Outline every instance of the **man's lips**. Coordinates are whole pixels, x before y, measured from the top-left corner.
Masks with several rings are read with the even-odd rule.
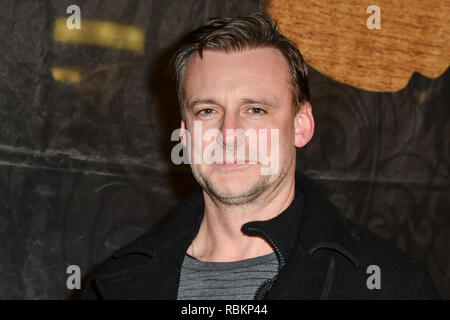
[[[247,159],[240,160],[236,159],[233,160],[229,160],[227,161],[225,160],[221,163],[215,163],[219,165],[220,165],[224,164],[222,165],[229,164],[246,164],[253,163],[253,164],[257,162],[253,161],[252,162]]]
[[[238,162],[236,159],[234,162],[229,163],[223,162],[225,163],[215,163],[216,166],[223,169],[232,169],[244,167],[250,164],[256,164],[256,162],[251,162],[247,160],[242,161]]]

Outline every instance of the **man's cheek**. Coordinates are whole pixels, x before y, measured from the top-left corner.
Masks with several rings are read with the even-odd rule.
[[[261,149],[260,156],[261,162],[264,166],[260,168],[261,175],[274,175],[278,173],[280,160],[280,150],[279,129],[275,128],[270,130],[270,137],[266,137],[266,138],[262,136],[260,141],[262,142],[265,140],[269,142],[267,146],[263,143],[260,145]]]

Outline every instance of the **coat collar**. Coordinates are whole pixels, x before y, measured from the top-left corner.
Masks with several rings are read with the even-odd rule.
[[[296,172],[296,191],[294,200],[287,209],[272,219],[265,221],[254,221],[244,224],[241,229],[248,235],[256,234],[252,229],[256,227],[271,237],[279,248],[283,258],[287,259],[295,245],[297,251],[310,250],[317,250],[320,245],[333,244],[350,253],[354,251],[354,240],[344,226],[346,219],[341,216],[337,210],[321,192],[312,180],[300,172]],[[141,254],[153,257],[163,254],[172,256],[178,251],[173,248],[180,247],[185,252],[197,233],[203,217],[204,206],[202,190],[198,189],[177,207],[174,212],[165,219],[160,224],[131,243],[113,253],[113,257],[117,258],[132,253]]]
[[[128,245],[116,251],[112,256],[116,258],[125,255],[135,253],[154,257],[163,254],[164,256],[177,254],[178,250],[174,250],[174,248],[181,248],[185,252],[198,232],[204,213],[204,202],[202,190],[200,188],[175,209],[174,213],[165,219],[162,223],[153,230],[147,233]],[[299,227],[304,204],[304,199],[303,192],[297,187],[294,199],[290,206],[280,214],[270,220],[262,221],[254,221],[246,223],[241,227],[243,233],[253,236],[269,237],[279,250],[279,259],[286,261],[294,245]]]

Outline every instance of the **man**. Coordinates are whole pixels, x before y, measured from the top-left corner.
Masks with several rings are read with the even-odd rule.
[[[83,292],[83,298],[122,299],[426,299],[439,297],[425,269],[416,262],[367,230],[350,222],[325,198],[310,179],[296,171],[296,149],[305,146],[313,136],[314,124],[307,79],[307,68],[296,46],[279,33],[275,23],[263,14],[259,13],[247,17],[214,19],[191,33],[177,46],[171,61],[182,116],[180,136],[189,153],[192,171],[201,188],[181,205],[158,227],[117,251],[91,277]],[[271,163],[252,153],[263,150],[261,142],[267,142]],[[254,140],[249,135],[235,134],[237,129],[258,134]],[[196,130],[202,134],[200,139],[188,134]],[[238,146],[244,146],[244,152],[236,156]],[[269,139],[261,133],[276,132]]]

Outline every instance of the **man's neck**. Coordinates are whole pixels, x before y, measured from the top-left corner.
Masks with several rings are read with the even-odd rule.
[[[242,260],[268,254],[274,251],[270,244],[260,237],[252,237],[244,234],[241,230],[241,226],[246,223],[252,221],[262,221],[271,219],[283,212],[293,201],[295,194],[295,175],[287,175],[284,181],[277,186],[275,186],[276,190],[268,190],[255,201],[250,204],[243,206],[236,206],[224,205],[212,198],[208,193],[204,191],[204,201],[205,207],[204,216],[198,233],[190,247],[188,249],[188,253],[200,260],[221,262]]]

